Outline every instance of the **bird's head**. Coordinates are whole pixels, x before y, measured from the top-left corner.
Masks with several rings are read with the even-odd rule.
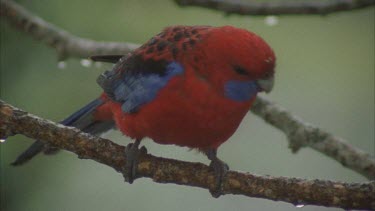
[[[194,48],[195,53],[200,61],[204,63],[203,67],[199,68],[198,73],[221,91],[223,91],[225,96],[237,101],[246,101],[254,98],[259,91],[271,92],[274,82],[274,78],[275,56],[273,51],[265,41],[257,35],[246,30],[237,28],[230,26],[221,27],[211,28]]]

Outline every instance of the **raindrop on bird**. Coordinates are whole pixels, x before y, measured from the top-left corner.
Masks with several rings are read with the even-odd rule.
[[[86,67],[90,67],[92,63],[90,60],[86,59],[82,59],[80,62],[82,66]]]
[[[65,69],[66,67],[66,62],[64,61],[59,61],[57,65],[58,68],[61,69]]]

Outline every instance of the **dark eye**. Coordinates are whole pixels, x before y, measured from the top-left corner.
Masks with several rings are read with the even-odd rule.
[[[266,78],[264,79],[270,78],[274,75],[274,71],[272,70],[273,71],[268,71],[264,73],[262,78]]]
[[[240,66],[233,66],[233,68],[236,72],[237,73],[241,75],[249,75],[249,73],[245,70],[247,69],[245,69]]]

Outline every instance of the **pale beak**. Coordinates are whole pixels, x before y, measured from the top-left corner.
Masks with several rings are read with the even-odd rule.
[[[261,90],[267,92],[265,93],[269,93],[272,89],[274,85],[274,78],[273,76],[267,79],[264,79],[256,80],[256,82],[261,89]]]

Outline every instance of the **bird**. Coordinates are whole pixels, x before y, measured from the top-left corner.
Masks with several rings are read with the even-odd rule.
[[[136,177],[137,165],[137,159],[140,153],[139,145],[142,139],[149,138],[159,144],[169,144],[196,149],[205,154],[210,161],[210,166],[215,176],[215,187],[210,191],[213,197],[221,196],[222,182],[229,168],[225,162],[218,158],[217,153],[218,147],[232,136],[249,110],[259,92],[270,92],[274,85],[274,80],[276,59],[273,49],[258,35],[250,31],[232,26],[191,26],[178,25],[167,27],[144,44],[130,53],[123,55],[99,55],[90,57],[93,61],[114,63],[113,67],[98,76],[97,83],[104,90],[98,97],[59,123],[69,126],[73,126],[85,132],[98,135],[111,129],[117,129],[135,141],[127,145],[125,155],[127,160],[124,172],[125,180],[131,184]],[[39,140],[34,143],[11,164],[18,166],[23,164],[42,151],[46,154],[54,154],[59,150]]]

